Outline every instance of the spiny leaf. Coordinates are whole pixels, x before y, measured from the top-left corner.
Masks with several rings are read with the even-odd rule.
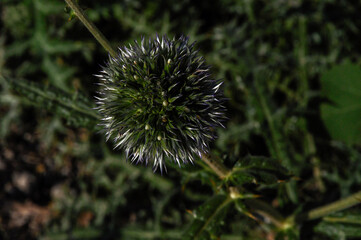
[[[212,224],[216,223],[218,228],[224,217],[227,211],[224,208],[232,201],[227,195],[223,194],[217,194],[207,201],[201,206],[193,212],[194,219],[190,225],[186,230],[183,235],[182,239],[189,240],[193,240],[212,239],[215,235],[216,227]]]
[[[315,227],[315,231],[326,235],[333,239],[341,240],[351,238],[357,239],[361,238],[361,212],[352,213],[348,212],[339,212],[323,218],[323,221]]]
[[[53,84],[58,88],[64,89],[64,90],[68,89],[68,85],[66,84],[66,80],[70,78],[74,73],[75,72],[75,68],[69,67],[63,67],[56,64],[54,60],[53,60],[49,57],[45,57],[42,63],[42,67],[43,71],[47,73]]]
[[[24,97],[31,104],[37,107],[44,108],[59,115],[67,120],[67,124],[77,127],[86,127],[92,129],[94,129],[100,116],[95,112],[93,103],[89,101],[86,97],[82,95],[78,92],[73,95],[52,86],[46,86],[33,82],[22,79],[12,79],[3,77],[14,90]]]
[[[259,157],[249,156],[237,162],[233,168],[230,175],[224,181],[229,181],[235,184],[240,185],[248,183],[255,183],[272,184],[289,179],[291,175],[286,168],[285,168],[277,161],[273,159],[264,157]]]

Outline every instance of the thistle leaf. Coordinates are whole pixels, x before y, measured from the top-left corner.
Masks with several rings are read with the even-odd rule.
[[[248,183],[253,183],[272,184],[289,179],[291,175],[286,168],[285,168],[277,161],[273,159],[264,157],[259,157],[249,156],[237,162],[233,168],[230,175],[225,180],[237,185],[242,185]]]
[[[217,235],[215,226],[213,226],[215,222],[218,228],[221,222],[225,216],[227,212],[225,208],[233,201],[224,194],[217,194],[211,198],[202,205],[196,210],[193,213],[194,219],[189,226],[185,231],[181,239],[191,240],[214,239]]]
[[[44,108],[66,119],[67,124],[76,127],[84,127],[94,129],[100,117],[94,109],[94,105],[84,96],[79,93],[71,94],[52,86],[46,86],[33,82],[28,81],[24,79],[13,79],[5,77],[3,79],[9,83],[10,87],[20,94],[27,100],[27,102],[37,107]]]
[[[326,235],[332,239],[339,240],[352,238],[354,239],[361,238],[361,212],[339,212],[323,218],[323,221],[318,224],[315,228],[316,232]]]

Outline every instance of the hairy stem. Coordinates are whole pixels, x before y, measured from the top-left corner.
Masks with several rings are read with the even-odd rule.
[[[75,13],[76,15],[81,21],[85,26],[92,34],[95,38],[103,47],[114,59],[117,55],[116,51],[112,48],[109,42],[105,37],[99,30],[88,18],[84,13],[83,11],[76,2],[77,1],[71,0],[64,0]]]
[[[217,175],[220,179],[223,179],[227,177],[230,172],[231,171],[219,161],[215,160],[217,159],[212,159],[210,155],[206,154],[202,154],[202,158],[201,158]]]
[[[361,191],[358,192],[346,198],[337,201],[332,203],[312,210],[306,213],[300,214],[299,216],[295,216],[298,221],[304,221],[313,220],[318,218],[323,217],[332,213],[346,209],[354,206],[361,203]]]
[[[267,203],[258,199],[247,199],[246,198],[245,203],[250,209],[252,209],[260,215],[267,220],[268,220],[273,223],[276,227],[281,228],[284,224],[285,220],[283,216],[273,207]]]

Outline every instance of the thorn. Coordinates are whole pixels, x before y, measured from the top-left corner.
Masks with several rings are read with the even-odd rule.
[[[194,216],[193,211],[188,209],[186,209],[186,212],[192,215],[193,216]]]
[[[249,217],[258,222],[260,222],[258,218],[251,213],[249,212],[244,212],[245,215]]]

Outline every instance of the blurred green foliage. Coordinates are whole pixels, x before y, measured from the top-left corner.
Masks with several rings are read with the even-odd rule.
[[[60,0],[2,0],[0,30],[0,181],[0,205],[7,207],[9,203],[30,201],[46,210],[48,218],[38,229],[32,225],[35,218],[27,217],[27,223],[21,226],[16,225],[12,216],[16,209],[4,207],[0,209],[0,239],[182,239],[186,237],[190,239],[274,239],[332,239],[360,238],[358,222],[347,222],[351,217],[357,220],[360,215],[358,211],[303,224],[299,227],[280,229],[269,224],[256,214],[252,214],[249,206],[242,198],[226,206],[226,187],[236,187],[241,194],[257,195],[285,216],[322,205],[346,196],[361,188],[359,96],[361,52],[360,38],[361,19],[357,10],[361,8],[360,1],[321,0],[317,1],[284,0],[268,1],[263,0],[181,1],[156,0],[78,1],[88,16],[109,39],[114,47],[126,44],[142,36],[153,37],[158,33],[173,36],[187,35],[197,44],[216,77],[223,79],[229,118],[225,129],[218,129],[219,137],[211,149],[230,168],[235,167],[231,177],[222,181],[202,162],[181,167],[170,165],[167,174],[162,176],[142,166],[131,165],[119,151],[113,151],[95,127],[96,114],[93,110],[93,97],[98,88],[93,74],[98,74],[108,55],[79,21],[64,11],[65,3]],[[15,173],[20,171],[34,176],[34,182],[30,187],[32,191],[24,192],[16,184]]]
[[[323,221],[318,224],[315,229],[316,232],[319,232],[330,237],[331,239],[344,240],[350,238],[356,239],[361,237],[361,227],[360,212],[353,212],[347,211],[349,212],[339,213],[333,214],[329,216],[323,218]]]

